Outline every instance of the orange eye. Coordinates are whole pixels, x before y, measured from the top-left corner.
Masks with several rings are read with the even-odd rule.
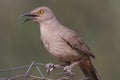
[[[43,14],[45,12],[42,10],[40,10],[36,13],[39,14]]]

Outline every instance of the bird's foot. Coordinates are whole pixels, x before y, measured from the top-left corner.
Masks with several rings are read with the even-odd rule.
[[[71,64],[64,67],[64,71],[66,71],[68,75],[73,76],[74,72],[73,74],[73,67],[79,64],[80,62],[81,61],[76,61],[78,62],[75,62]]]
[[[64,71],[66,71],[68,75],[72,76],[74,74],[73,71],[73,66],[72,65],[68,65],[64,67]]]
[[[48,74],[51,74],[49,73],[55,69],[55,65],[53,63],[49,63],[45,65],[45,67],[47,71]]]

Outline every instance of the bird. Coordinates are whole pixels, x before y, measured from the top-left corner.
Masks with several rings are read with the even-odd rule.
[[[91,58],[95,59],[95,55],[94,55],[91,50],[86,43],[75,31],[71,29],[66,26],[65,26],[58,21],[53,11],[49,8],[45,6],[41,7],[39,7],[27,13],[22,14],[20,17],[27,16],[28,18],[24,21],[22,22],[24,23],[28,21],[33,21],[39,24],[40,32],[40,39],[42,42],[44,46],[51,55],[59,61],[60,61],[66,64],[67,66],[64,67],[64,70],[68,71],[66,72],[71,72],[73,66],[78,65],[82,71],[84,75],[87,78],[84,80],[100,80],[99,76],[97,72],[97,71],[93,65],[91,61]]]

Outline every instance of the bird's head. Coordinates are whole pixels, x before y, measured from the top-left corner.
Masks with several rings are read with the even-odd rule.
[[[29,17],[22,23],[24,23],[28,21],[32,21],[30,20],[40,23],[44,21],[48,20],[54,17],[54,12],[53,14],[52,10],[47,7],[39,7],[35,9],[28,13],[25,13],[20,16],[20,18],[24,16],[25,16]]]

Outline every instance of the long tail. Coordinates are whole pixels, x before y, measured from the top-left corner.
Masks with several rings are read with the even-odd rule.
[[[86,79],[85,80],[100,80],[100,78],[97,72],[91,62],[90,58],[88,57],[84,57],[82,62],[80,64],[79,62],[79,67],[80,67],[84,74]],[[87,78],[88,78],[89,79],[87,79]]]

